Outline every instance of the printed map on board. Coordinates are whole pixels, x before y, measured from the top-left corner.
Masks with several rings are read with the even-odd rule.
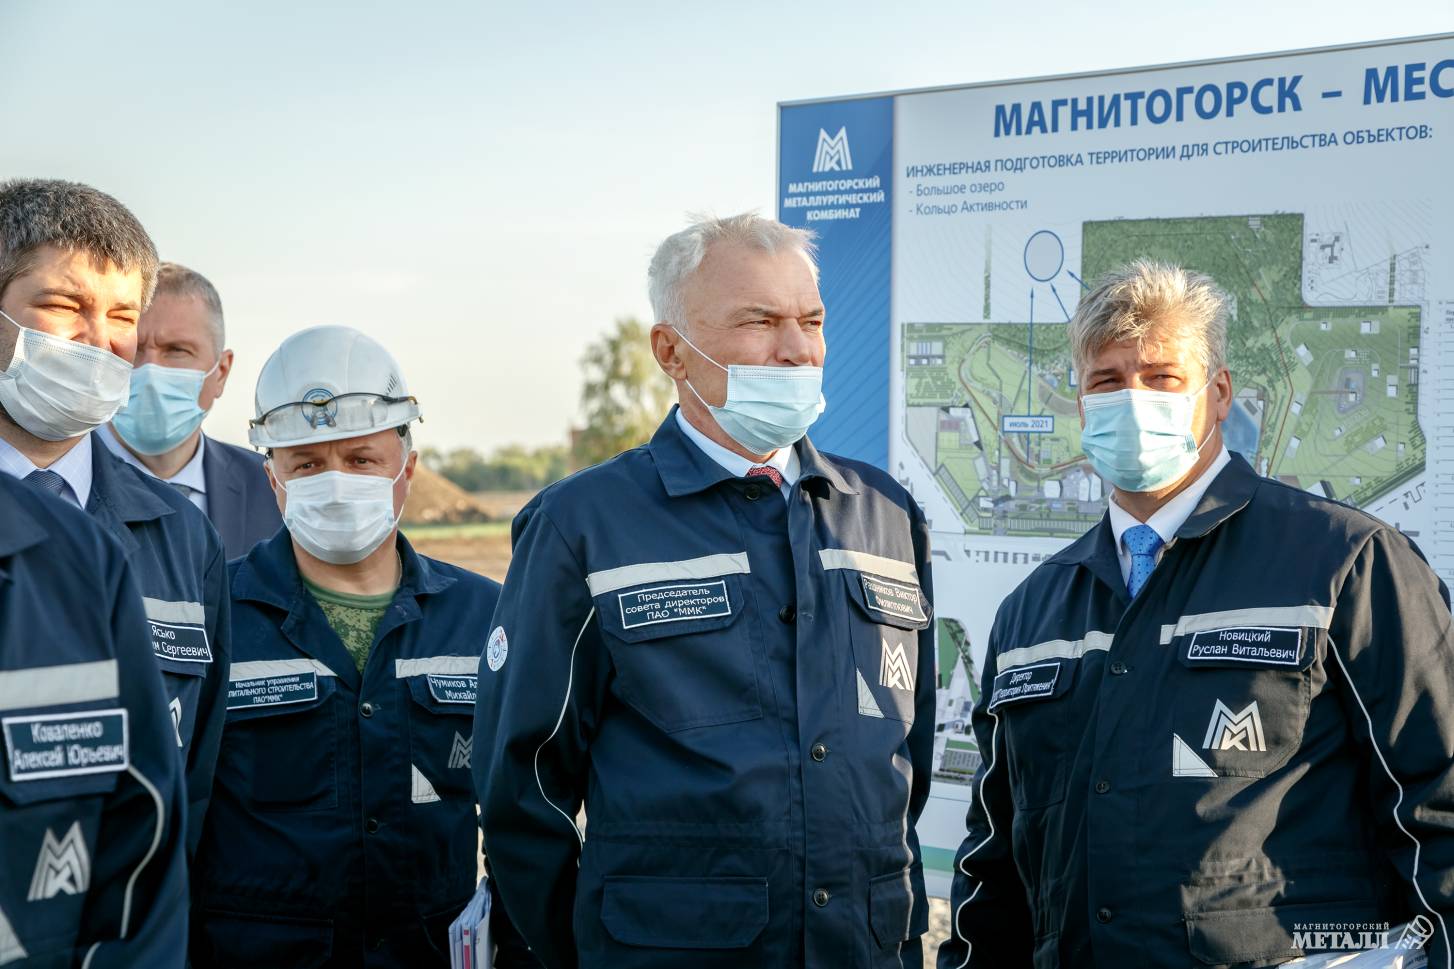
[[[1075,538],[1100,519],[1105,488],[1080,451],[1075,381],[1064,324],[1084,284],[1134,258],[1162,259],[1211,274],[1233,298],[1228,354],[1237,398],[1224,430],[1228,447],[1246,456],[1262,474],[1356,505],[1365,505],[1405,483],[1425,467],[1425,441],[1417,421],[1419,341],[1425,267],[1423,248],[1386,253],[1355,266],[1346,234],[1335,230],[1306,233],[1302,214],[1086,222],[1082,228],[1082,274],[1064,268],[1064,248],[1053,232],[1037,231],[1026,241],[1024,262],[1033,292],[1026,321],[906,322],[902,330],[906,438],[960,516],[966,534]]]

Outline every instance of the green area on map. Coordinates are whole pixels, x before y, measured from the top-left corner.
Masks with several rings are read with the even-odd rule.
[[[1420,314],[1418,306],[1393,305],[1395,260],[1389,260],[1387,305],[1313,307],[1304,303],[1301,292],[1305,247],[1303,217],[1297,213],[1255,216],[1089,222],[1083,225],[1081,277],[1088,280],[1136,258],[1160,259],[1210,274],[1233,298],[1228,353],[1236,400],[1224,430],[1229,448],[1242,452],[1262,474],[1356,505],[1364,505],[1402,485],[1424,468],[1425,442],[1416,418]],[[1075,380],[1064,323],[1003,322],[905,323],[902,348],[906,391],[906,436],[972,534],[1075,537],[1100,518],[1105,489],[1080,452]],[[1072,310],[1079,285],[1064,275],[1040,289],[1045,315],[1060,314],[1057,300]]]

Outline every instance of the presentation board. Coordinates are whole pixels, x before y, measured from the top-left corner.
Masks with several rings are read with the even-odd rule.
[[[938,686],[934,785],[919,831],[931,893],[946,894],[979,755],[969,724],[990,627],[999,601],[1043,561],[1101,520],[1108,490],[1080,451],[1077,388],[1065,327],[1082,294],[1102,273],[1140,257],[1172,262],[1210,274],[1232,298],[1228,356],[1236,396],[1224,439],[1263,475],[1366,509],[1414,537],[1445,581],[1454,586],[1454,365],[1454,271],[1454,34],[1253,57],[779,105],[778,217],[818,232],[827,322],[826,412],[811,433],[818,448],[874,463],[890,471],[924,508],[932,529]]]

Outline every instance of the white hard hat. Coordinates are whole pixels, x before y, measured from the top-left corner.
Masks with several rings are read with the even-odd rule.
[[[409,392],[397,362],[380,344],[357,330],[342,326],[318,326],[298,332],[284,341],[262,367],[255,391],[255,418],[250,422],[249,439],[254,446],[272,448],[325,442],[366,435],[402,426],[422,417],[417,400]]]

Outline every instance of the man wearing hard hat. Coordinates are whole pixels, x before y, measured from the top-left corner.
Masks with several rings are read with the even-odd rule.
[[[420,967],[449,964],[448,926],[473,893],[477,874],[476,804],[470,781],[471,733],[478,662],[498,596],[498,583],[417,554],[396,527],[417,462],[408,426],[422,414],[391,354],[350,327],[326,326],[307,329],[285,340],[261,369],[249,439],[268,453],[267,469],[287,528],[230,565],[237,647],[227,698],[227,722],[213,802],[196,867],[191,957],[194,966]]]

